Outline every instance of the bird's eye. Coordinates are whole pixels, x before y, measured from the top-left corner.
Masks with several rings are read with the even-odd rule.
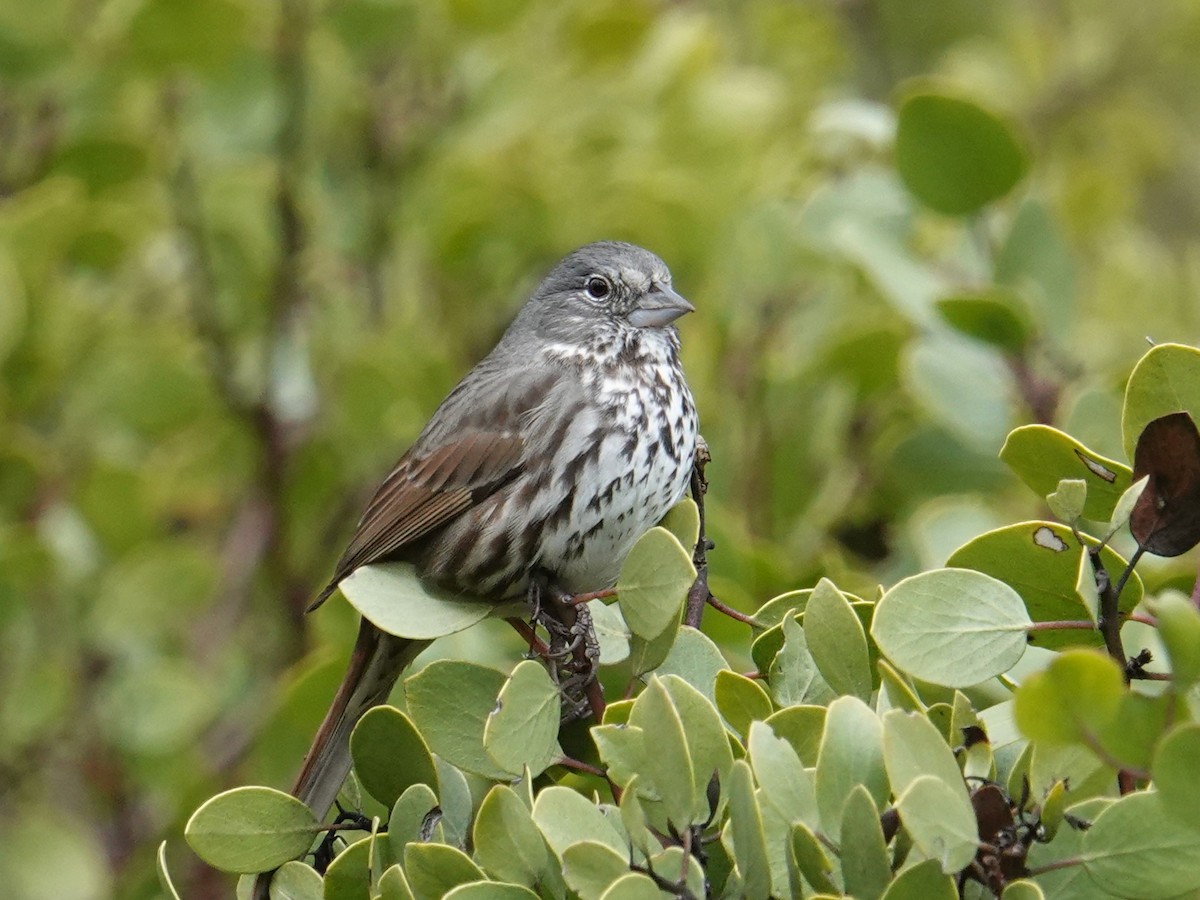
[[[590,297],[597,300],[602,300],[608,297],[612,290],[612,285],[608,280],[602,276],[594,275],[589,277],[585,285],[585,290]]]

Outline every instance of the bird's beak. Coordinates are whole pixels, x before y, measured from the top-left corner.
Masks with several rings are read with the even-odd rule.
[[[627,317],[634,327],[665,327],[680,317],[695,310],[694,306],[668,286],[654,284],[651,288],[640,300]]]

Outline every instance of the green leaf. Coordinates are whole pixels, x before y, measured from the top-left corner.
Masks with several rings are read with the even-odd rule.
[[[389,867],[380,877],[378,886],[379,892],[379,900],[415,900],[403,870],[399,863]]]
[[[560,859],[568,847],[581,841],[595,841],[610,847],[613,851],[623,855],[627,853],[625,841],[596,805],[575,791],[562,786],[552,786],[539,791],[534,805],[532,816],[552,850]]]
[[[1015,719],[1022,732],[1032,740],[1060,744],[1084,742],[1093,737],[1116,716],[1125,689],[1123,676],[1117,664],[1108,656],[1095,651],[1073,650],[1059,655],[1045,670],[1029,675],[1017,690],[1014,700]]]
[[[906,713],[899,710],[890,710],[882,716],[884,758],[887,774],[894,794],[900,795],[919,777],[926,775],[938,778],[964,800],[969,800],[967,789],[953,752],[940,732],[922,713]]]
[[[765,720],[775,733],[789,743],[806,766],[811,767],[816,766],[821,738],[823,734],[826,716],[826,708],[822,706],[808,705],[797,705],[778,711]]]
[[[840,895],[840,891],[831,878],[833,867],[824,847],[811,829],[801,822],[792,825],[788,852],[789,872],[793,877],[793,895],[801,896],[801,888],[794,874],[801,874],[815,890],[829,894]]]
[[[655,788],[670,821],[680,832],[690,825],[695,804],[695,774],[682,719],[661,679],[654,677],[636,701],[629,724],[642,728],[644,745],[643,754],[644,775]]]
[[[629,659],[634,677],[639,677],[658,668],[667,658],[676,642],[677,637],[683,630],[680,626],[680,622],[677,620],[654,639],[647,640],[632,633],[629,639]]]
[[[896,166],[907,188],[928,207],[948,215],[967,215],[1004,196],[1021,180],[1029,166],[1028,158],[1011,125],[998,115],[974,102],[944,93],[925,90],[909,94],[902,103],[898,115],[894,154]]]
[[[1096,575],[1090,555],[1086,548],[1079,548],[1075,587],[1076,594],[1089,619],[1093,625],[1098,627],[1100,616],[1100,602],[1099,587],[1096,582]]]
[[[1011,372],[995,350],[947,331],[927,334],[909,343],[903,354],[901,372],[906,387],[932,418],[968,447],[991,455],[1009,432],[1014,415],[1013,399],[1017,393]]]
[[[174,885],[167,865],[166,854],[167,841],[163,840],[159,845],[156,856],[156,868],[160,885],[171,900],[181,900],[180,895]]]
[[[444,895],[445,900],[537,900],[538,895],[527,887],[515,884],[507,884],[490,881],[482,881],[461,885],[454,888]]]
[[[592,618],[592,625],[600,650],[600,664],[604,666],[614,665],[627,659],[630,654],[630,633],[627,625],[616,605],[606,605],[600,599],[587,603],[587,609]]]
[[[751,769],[744,760],[736,760],[732,767],[728,785],[729,797],[729,827],[732,831],[735,862],[743,884],[743,896],[749,900],[767,900],[771,892],[770,867],[762,816],[755,798]]]
[[[672,507],[659,525],[671,532],[685,549],[695,548],[699,539],[700,522],[699,510],[695,501],[690,498],[685,497]]]
[[[1191,829],[1200,829],[1200,780],[1196,777],[1200,769],[1200,723],[1185,723],[1175,727],[1163,739],[1154,758],[1152,772],[1163,808]]]
[[[728,670],[724,670],[717,673],[715,685],[715,698],[719,712],[734,730],[744,737],[748,734],[752,722],[766,719],[773,713],[773,706],[768,695],[756,681]]]
[[[1042,200],[1031,196],[1021,204],[996,257],[995,274],[997,282],[1017,287],[1029,301],[1040,327],[1059,341],[1066,340],[1070,332],[1077,327],[1076,276],[1073,248],[1068,245],[1057,222]]]
[[[895,801],[903,824],[915,844],[926,856],[939,862],[943,872],[950,874],[959,872],[974,859],[979,841],[975,816],[971,803],[936,776],[922,775],[912,781],[904,793]]]
[[[786,618],[782,624],[782,633],[785,639],[783,646],[770,664],[768,682],[774,702],[783,707],[799,704],[825,704],[836,696],[828,684],[824,681],[808,648],[806,637],[799,623],[793,618]]]
[[[1132,372],[1127,383],[1121,424],[1123,445],[1128,459],[1133,459],[1138,439],[1149,422],[1168,414],[1178,412],[1188,412],[1193,421],[1200,421],[1200,349],[1170,342],[1156,346],[1143,356]]]
[[[377,706],[365,713],[354,728],[349,741],[355,772],[364,789],[375,799],[389,808],[413,784],[427,784],[436,792],[438,788],[437,773],[430,751],[417,729],[404,713],[392,706]]]
[[[683,885],[690,891],[690,896],[697,898],[705,896],[705,871],[701,863],[692,854],[685,854],[682,847],[670,846],[655,854],[649,861],[658,876]]]
[[[721,651],[709,637],[697,629],[684,625],[678,630],[678,634],[666,657],[654,671],[659,676],[675,675],[693,687],[715,706],[715,681],[719,672],[727,669],[728,665]]]
[[[442,814],[442,818],[440,824],[444,831],[446,843],[461,847],[466,845],[473,805],[471,790],[466,778],[460,770],[439,757],[434,759],[437,766],[440,785],[439,804]]]
[[[661,900],[661,893],[653,880],[643,874],[630,872],[612,884],[602,896],[602,900]]]
[[[641,728],[626,724],[592,726],[590,731],[601,759],[605,765],[607,776],[618,785],[624,787],[639,773],[646,770],[644,755],[644,736]]]
[[[944,321],[961,333],[1011,353],[1022,351],[1032,339],[1034,327],[1015,292],[1004,287],[993,287],[971,293],[957,294],[937,301],[936,308]]]
[[[473,834],[476,860],[489,874],[500,880],[531,886],[538,884],[549,862],[549,852],[544,840],[529,811],[514,791],[505,785],[494,785],[484,799],[475,820]]]
[[[306,853],[314,840],[319,824],[307,806],[288,794],[267,787],[240,787],[214,796],[197,809],[186,825],[184,834],[190,846],[205,862],[224,871],[238,873],[255,873],[269,871]]]
[[[1069,527],[1058,523],[1032,521],[1009,526],[986,533],[965,544],[952,554],[946,564],[979,571],[1005,582],[1021,595],[1029,617],[1035,622],[1083,619],[1088,612],[1077,591],[1079,572],[1077,554],[1082,548]],[[1055,649],[1073,646],[1100,646],[1103,640],[1097,631],[1069,629],[1065,630],[1030,632],[1029,643]],[[1121,612],[1131,612],[1141,599],[1144,588],[1136,571],[1128,580],[1119,602]],[[1107,546],[1100,553],[1100,560],[1114,582],[1126,566],[1126,561]],[[1083,534],[1085,544],[1092,548],[1099,542]]]
[[[1060,521],[1069,524],[1074,522],[1082,516],[1087,496],[1087,482],[1082,479],[1061,479],[1052,493],[1046,495],[1046,501],[1051,510]]]
[[[641,788],[640,782],[635,778],[630,783],[629,788],[622,793],[619,805],[620,819],[630,846],[633,850],[632,856],[639,854],[648,859],[655,855],[662,847],[649,827],[645,808],[640,800]]]
[[[568,886],[584,900],[598,900],[613,882],[629,873],[629,861],[627,856],[616,851],[609,845],[592,841],[580,841],[566,848],[563,853],[563,876]]]
[[[272,876],[269,889],[269,900],[324,900],[324,880],[310,865],[296,861],[289,861],[281,866]]]
[[[693,815],[700,822],[709,815],[708,786],[714,775],[722,780],[727,776],[733,760],[729,737],[713,702],[695,686],[676,674],[660,675],[660,680],[685,727],[684,732],[693,771]],[[635,712],[631,722],[642,726],[644,742],[653,738],[656,723],[644,719]],[[654,752],[652,745],[647,747],[647,753]]]
[[[925,860],[900,872],[887,888],[883,895],[883,900],[958,900],[958,893],[952,876],[943,873],[937,860]]]
[[[1062,480],[1082,480],[1088,486],[1082,514],[1091,520],[1108,521],[1122,495],[1132,484],[1132,471],[1128,466],[1095,453],[1064,432],[1046,425],[1037,424],[1019,427],[1009,434],[1000,452],[1000,458],[1036,493],[1043,496],[1057,489]]]
[[[901,670],[920,679],[948,686],[971,686],[1008,670],[1019,661],[1026,647],[1026,630],[1030,623],[1020,596],[1005,583],[987,575],[965,569],[931,570],[905,579],[886,592],[876,609],[871,632],[881,651]]]
[[[1045,900],[1045,896],[1040,886],[1034,881],[1024,879],[1011,882],[1005,885],[1002,895],[1002,900]]]
[[[486,880],[485,874],[462,850],[442,844],[430,843],[410,843],[404,848],[404,869],[415,900],[440,900],[451,890],[459,885]]]
[[[748,757],[766,805],[773,807],[787,824],[802,821],[815,828],[820,824],[813,780],[788,742],[776,736],[769,726],[762,722],[754,722],[750,728],[747,744]]]
[[[816,795],[823,831],[836,841],[840,833],[840,820],[847,798],[857,785],[865,785],[878,809],[885,805],[889,794],[883,755],[881,722],[872,710],[855,697],[840,697],[829,705],[816,768]]]
[[[532,660],[524,660],[515,667],[500,692],[495,707],[487,717],[483,735],[483,747],[488,756],[501,768],[519,777],[527,766],[533,776],[539,775],[564,754],[557,740],[561,710],[560,692],[541,664]]]
[[[1172,678],[1178,691],[1183,692],[1200,681],[1200,613],[1186,596],[1174,591],[1166,592],[1154,599],[1151,608],[1157,619],[1159,634],[1170,662]]]
[[[649,641],[661,635],[679,616],[696,574],[690,554],[672,533],[661,527],[655,527],[646,532],[634,545],[623,563],[617,584],[618,602],[622,613],[633,634]]]
[[[368,835],[354,842],[336,856],[326,871],[324,889],[324,900],[370,900],[372,874],[371,863],[373,852],[378,851],[384,840],[383,836]]]
[[[427,784],[413,784],[397,800],[392,808],[388,823],[387,838],[395,858],[403,859],[404,844],[421,839],[421,833],[428,817],[438,806],[438,799]],[[440,837],[444,830],[434,832],[434,837]]]
[[[1167,900],[1200,889],[1200,829],[1181,826],[1178,819],[1165,813],[1159,794],[1153,791],[1140,791],[1123,796],[1100,813],[1083,837],[1081,859],[1088,873],[1105,893],[1145,900]]]
[[[894,708],[900,709],[911,712],[925,712],[925,706],[918,696],[910,680],[884,659],[880,659],[876,665],[881,677],[881,693],[885,694],[887,703]]]
[[[459,768],[495,780],[507,780],[511,775],[494,763],[483,747],[485,724],[507,679],[503,673],[494,669],[455,660],[435,660],[404,682],[404,691],[410,716],[432,751]]]
[[[841,818],[841,863],[846,892],[858,900],[878,900],[891,879],[891,865],[881,825],[879,811],[864,786],[859,785],[849,794]]]
[[[475,599],[468,599],[423,583],[417,575],[413,564],[396,562],[365,565],[357,569],[339,584],[340,591],[358,612],[382,630],[395,636],[417,640],[430,640],[462,631],[489,616],[495,606]]]
[[[873,691],[866,636],[862,624],[845,596],[827,578],[822,578],[815,588],[804,613],[803,626],[808,648],[819,671],[831,688],[839,694],[849,694],[866,701]]]

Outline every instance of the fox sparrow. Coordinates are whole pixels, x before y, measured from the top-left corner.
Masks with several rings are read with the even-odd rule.
[[[424,580],[489,602],[522,597],[542,579],[571,594],[611,587],[632,544],[685,494],[697,443],[697,414],[679,359],[679,336],[672,322],[694,308],[671,288],[671,274],[659,257],[630,243],[602,242],[585,246],[561,260],[535,290],[495,348],[447,396],[413,444],[376,490],[316,607],[356,568],[381,561],[409,561]],[[321,816],[330,808],[350,767],[349,734],[364,711],[386,699],[399,674],[426,644],[386,634],[364,619],[346,676],[308,754],[293,793]]]

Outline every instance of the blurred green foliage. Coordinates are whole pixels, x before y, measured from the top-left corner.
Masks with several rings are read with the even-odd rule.
[[[458,376],[486,351],[541,272],[571,247],[600,237],[635,240],[663,255],[698,312],[683,322],[686,362],[714,458],[709,509],[714,593],[742,610],[826,574],[860,594],[934,564],[978,531],[1037,511],[996,455],[1010,427],[1031,420],[1058,425],[1099,453],[1121,458],[1120,392],[1145,336],[1194,344],[1200,332],[1200,160],[1194,151],[1200,131],[1200,9],[1194,2],[1015,2],[550,0],[82,0],[2,1],[0,9],[0,845],[3,882],[20,897],[156,897],[153,850],[206,797],[228,783],[286,783],[328,698],[354,623],[340,602],[307,622],[298,613],[327,574],[363,498]],[[1017,142],[973,198],[938,199],[938,146],[892,159],[898,112],[923,93],[963,99]],[[173,866],[185,897],[220,895],[230,883],[187,858]],[[517,650],[485,629],[441,651],[512,662]],[[733,656],[749,654],[744,628],[710,618],[709,633]],[[906,133],[918,141],[957,121],[946,103]],[[1142,574],[1165,583],[1181,571],[1163,565]]]

